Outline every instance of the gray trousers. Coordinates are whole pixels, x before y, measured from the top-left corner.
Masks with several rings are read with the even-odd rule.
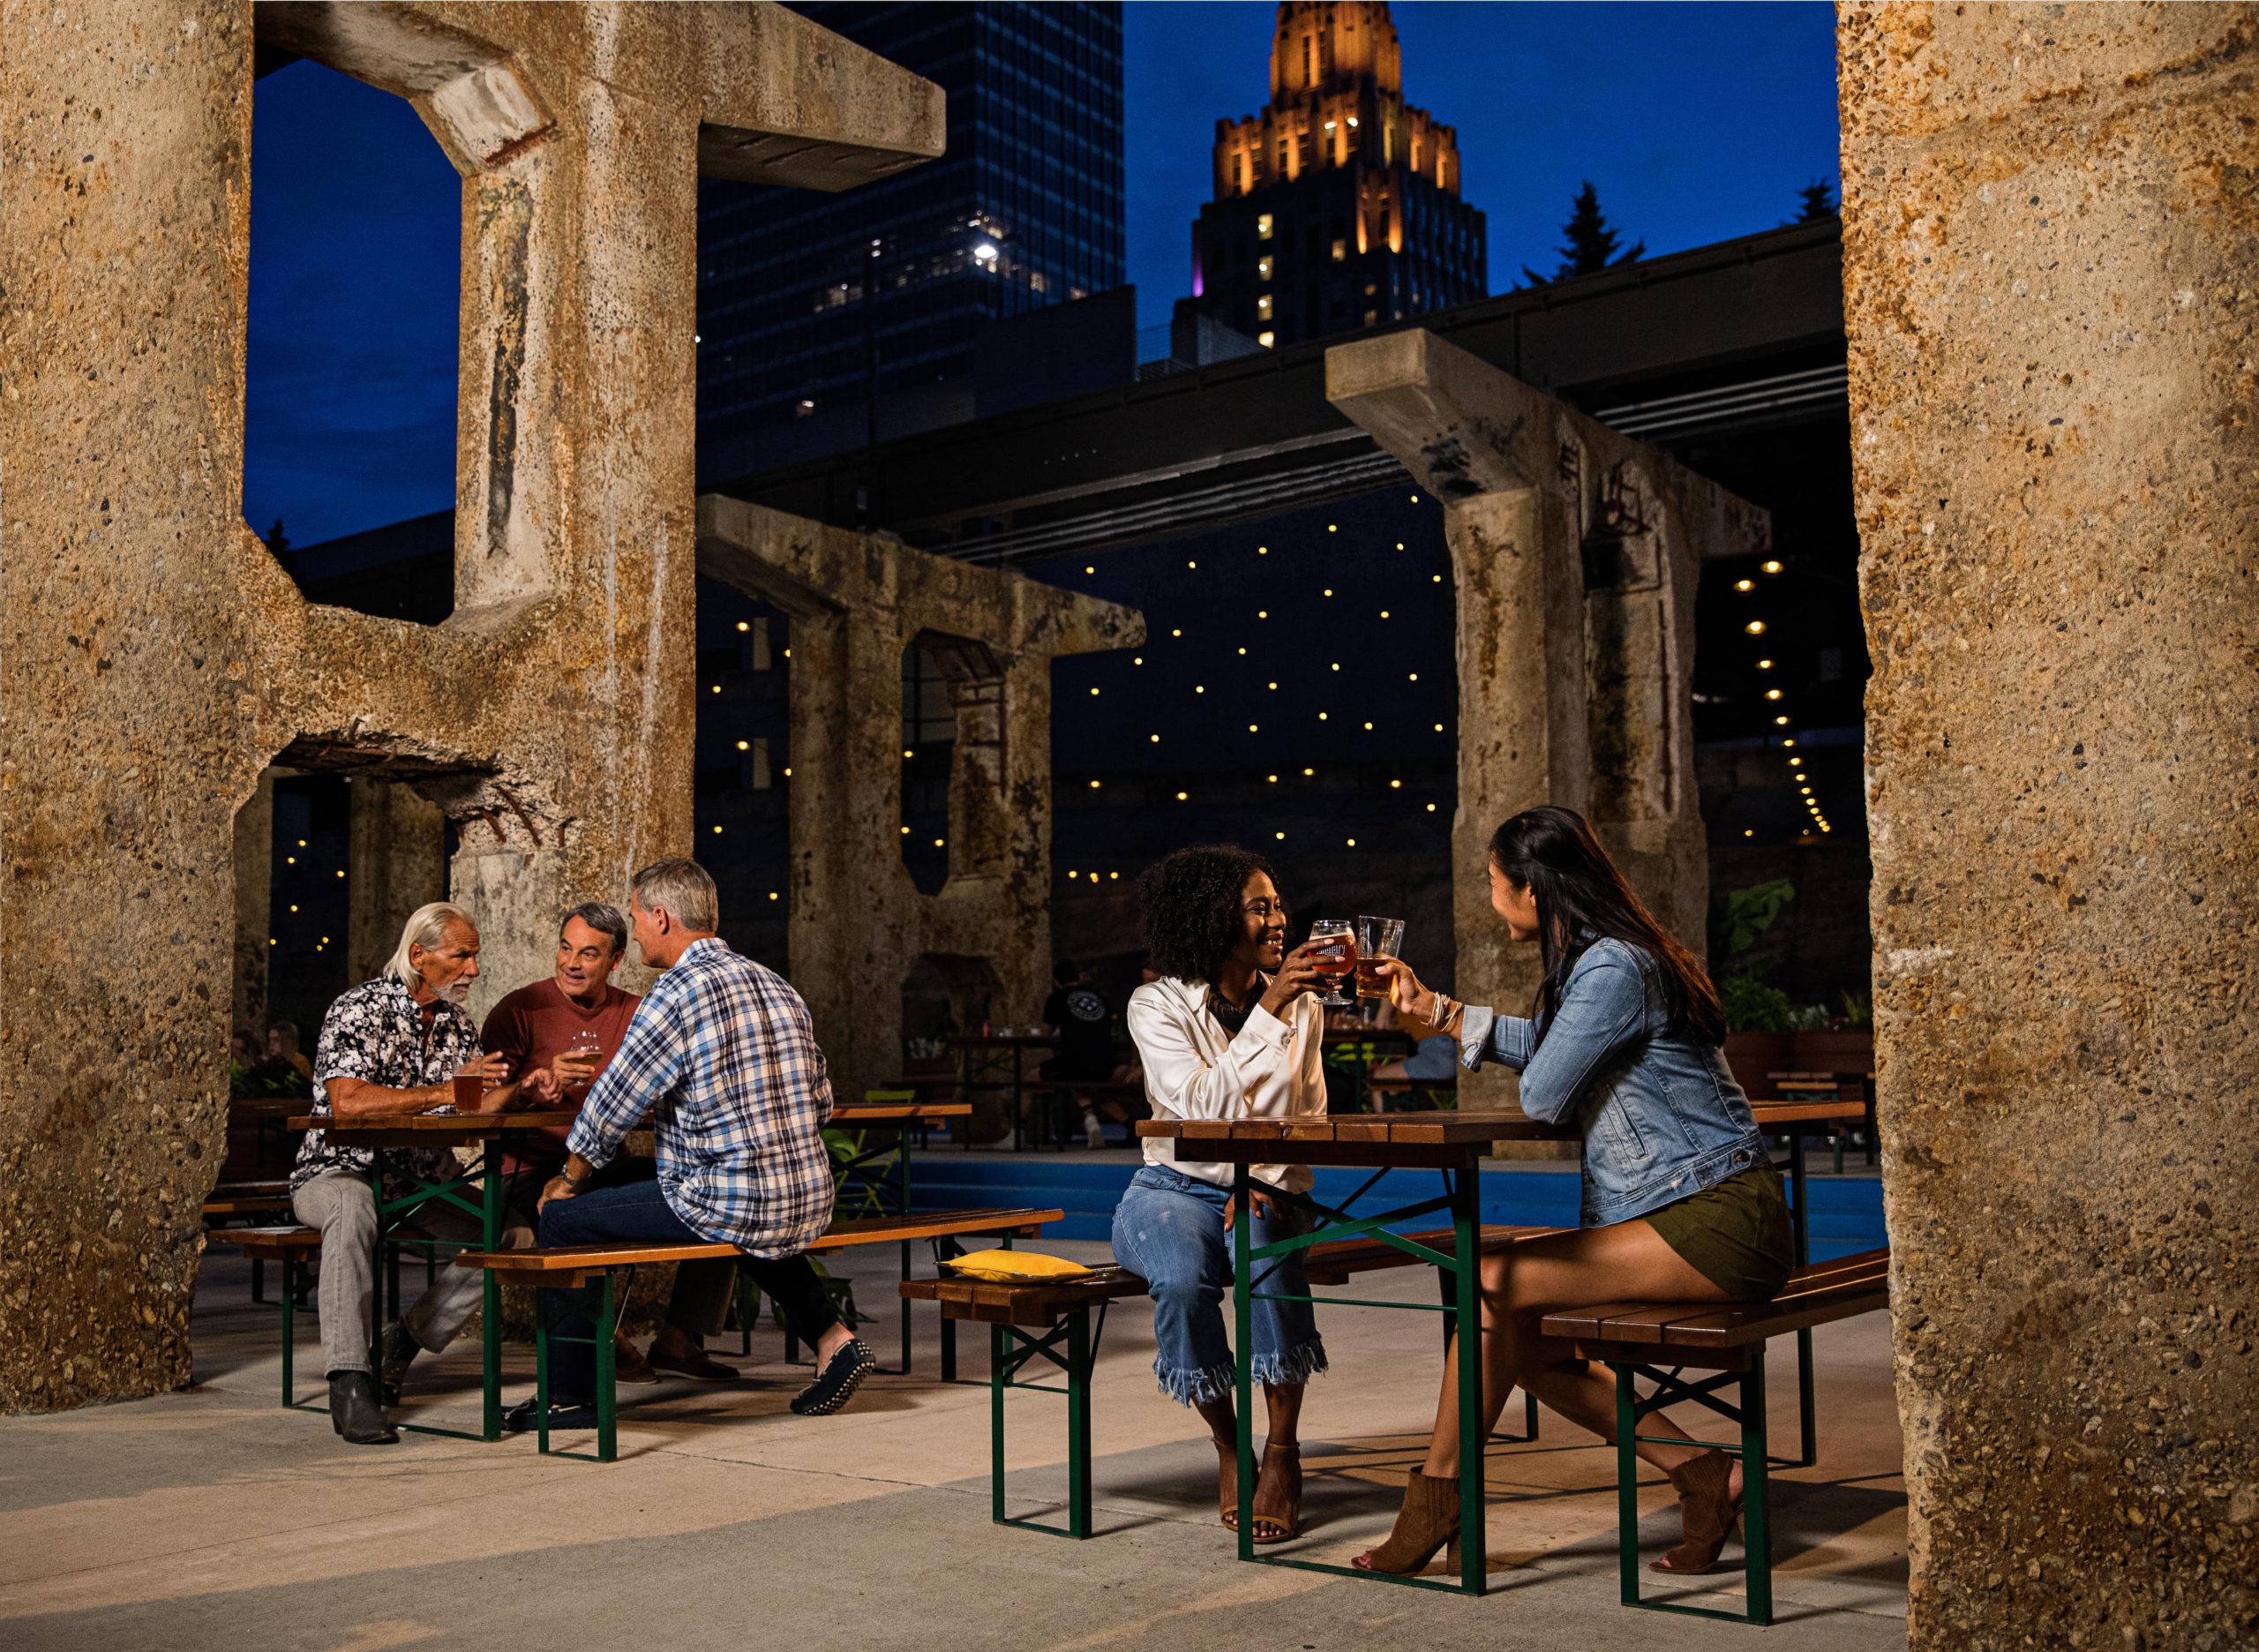
[[[326,1372],[370,1371],[370,1327],[376,1280],[375,1253],[378,1223],[374,1198],[365,1178],[334,1170],[317,1176],[293,1194],[293,1211],[300,1221],[321,1231],[318,1310]],[[484,1277],[481,1271],[442,1265],[434,1281],[402,1316],[406,1331],[424,1351],[438,1351],[449,1344],[482,1303]],[[435,1199],[416,1213],[415,1226],[437,1237],[477,1243],[484,1235],[479,1218]],[[514,1216],[503,1234],[503,1249],[524,1249],[533,1244],[533,1232]]]

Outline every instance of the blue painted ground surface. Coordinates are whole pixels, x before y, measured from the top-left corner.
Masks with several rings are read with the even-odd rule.
[[[1067,1213],[1065,1221],[1046,1231],[1048,1236],[1069,1240],[1109,1240],[1112,1213],[1137,1164],[1128,1152],[1104,1160],[1056,1157],[1035,1152],[1011,1155],[962,1155],[945,1147],[917,1154],[913,1167],[913,1205],[920,1211],[1007,1206],[1059,1207]],[[1820,1260],[1885,1244],[1880,1179],[1872,1174],[1831,1175],[1814,1170],[1811,1178],[1811,1255]],[[1570,1226],[1578,1219],[1579,1175],[1573,1168],[1511,1166],[1487,1166],[1480,1180],[1485,1223]],[[1359,1212],[1371,1212],[1431,1198],[1441,1193],[1440,1176],[1433,1171],[1392,1171],[1360,1201]],[[1314,1197],[1336,1207],[1371,1173],[1341,1168],[1319,1168]],[[1421,1219],[1412,1226],[1437,1226],[1446,1219],[1439,1214]]]

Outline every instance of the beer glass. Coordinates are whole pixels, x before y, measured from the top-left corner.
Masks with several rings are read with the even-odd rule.
[[[1356,961],[1355,936],[1352,925],[1347,920],[1320,919],[1312,925],[1310,936],[1312,942],[1327,943],[1312,959],[1312,966],[1322,975],[1331,979],[1330,992],[1318,997],[1317,1002],[1334,1008],[1353,1005],[1355,999],[1341,993],[1341,981],[1355,969]]]
[[[593,1029],[583,1028],[574,1032],[567,1048],[569,1053],[593,1060],[602,1055],[602,1039]],[[592,1080],[583,1079],[572,1087],[572,1091],[584,1095],[592,1084]]]
[[[1357,920],[1358,953],[1355,967],[1356,995],[1360,999],[1384,1000],[1390,996],[1389,979],[1380,973],[1374,957],[1380,954],[1392,958],[1400,956],[1405,925],[1403,920],[1362,915]]]

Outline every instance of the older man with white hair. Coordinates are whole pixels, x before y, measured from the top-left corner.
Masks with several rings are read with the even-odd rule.
[[[451,903],[436,901],[412,913],[383,975],[338,996],[324,1017],[315,1055],[313,1115],[377,1119],[453,1109],[453,1078],[468,1071],[499,1085],[484,1095],[481,1110],[492,1111],[554,1096],[553,1081],[545,1069],[506,1084],[505,1057],[481,1055],[477,1027],[463,1007],[478,971],[479,934],[469,913]],[[369,1340],[379,1220],[371,1184],[371,1150],[336,1145],[319,1126],[306,1132],[290,1180],[294,1212],[301,1221],[321,1230],[319,1316],[334,1429],[351,1444],[394,1443],[398,1437],[382,1412],[418,1349],[439,1350],[450,1342],[482,1301],[482,1279],[477,1271],[448,1268],[379,1339],[379,1370],[372,1375]],[[436,1199],[418,1212],[418,1227],[438,1237],[477,1241],[483,1236],[478,1218]],[[448,1150],[415,1149],[394,1162],[432,1182],[459,1174]],[[521,1225],[505,1241],[514,1249],[531,1243],[531,1231]]]

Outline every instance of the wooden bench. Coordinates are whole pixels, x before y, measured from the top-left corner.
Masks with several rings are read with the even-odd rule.
[[[314,1283],[311,1271],[320,1251],[321,1235],[318,1228],[293,1225],[218,1228],[207,1233],[207,1243],[223,1243],[241,1247],[252,1262],[254,1270],[254,1301],[259,1300],[258,1285],[267,1260],[280,1262],[282,1269],[280,1304],[282,1315],[281,1396],[284,1407],[298,1407],[294,1392],[295,1322],[297,1309]],[[393,1236],[403,1242],[431,1243],[430,1236],[417,1228],[402,1228]]]
[[[612,1359],[622,1274],[648,1265],[734,1258],[743,1254],[736,1245],[716,1243],[657,1243],[626,1241],[594,1245],[486,1252],[465,1250],[455,1257],[455,1265],[484,1268],[505,1280],[552,1288],[578,1288],[596,1279],[603,1287],[593,1339],[597,1352],[597,1461],[616,1461],[616,1398]],[[861,1218],[837,1221],[807,1247],[809,1255],[826,1254],[864,1244],[950,1241],[967,1236],[1024,1237],[1039,1234],[1044,1225],[1065,1219],[1061,1209],[992,1208]],[[540,1452],[548,1451],[548,1348],[554,1329],[538,1314],[536,1324],[537,1434]],[[945,1376],[954,1368],[945,1339]]]
[[[1110,1302],[1146,1294],[1146,1280],[1109,1263],[1097,1267],[1091,1280],[990,1281],[953,1277],[906,1280],[899,1288],[904,1299],[939,1303],[945,1324],[957,1320],[987,1323],[991,1330],[992,1518],[995,1523],[1023,1526],[1083,1538],[1091,1535],[1090,1378]],[[1003,1485],[1004,1436],[1003,1393],[1010,1386],[1064,1393],[1069,1400],[1068,1524],[1064,1528],[1006,1514]],[[1341,1285],[1358,1273],[1424,1264],[1422,1259],[1377,1235],[1317,1243],[1303,1252],[1306,1274],[1312,1284]],[[1485,1253],[1557,1228],[1486,1224],[1479,1239]],[[1039,1355],[1064,1373],[1063,1389],[1016,1381],[1017,1371]],[[1538,1434],[1535,1400],[1526,1393],[1527,1433],[1497,1437],[1515,1443],[1533,1442]],[[1452,1229],[1404,1235],[1433,1249],[1450,1250],[1456,1238]],[[1447,1340],[1453,1316],[1445,1312]],[[1094,1325],[1089,1315],[1094,1306],[1099,1314]]]
[[[1571,1341],[1580,1356],[1609,1364],[1617,1378],[1619,1596],[1623,1604],[1730,1618],[1734,1614],[1640,1598],[1635,1441],[1640,1420],[1672,1404],[1689,1400],[1739,1424],[1739,1442],[1716,1447],[1740,1454],[1745,1480],[1744,1519],[1747,1622],[1769,1625],[1772,1613],[1765,1345],[1770,1338],[1885,1309],[1888,1305],[1887,1248],[1800,1267],[1772,1303],[1702,1304],[1625,1302],[1545,1316],[1541,1333]],[[1719,1373],[1700,1382],[1683,1381],[1679,1372],[1688,1368]],[[1635,1377],[1654,1385],[1644,1400],[1635,1391]],[[1737,1391],[1730,1404],[1718,1396],[1728,1387]]]
[[[1024,1526],[1085,1539],[1091,1535],[1090,1380],[1110,1302],[1146,1294],[1145,1279],[1110,1264],[1097,1268],[1092,1278],[1082,1280],[987,1281],[958,1277],[903,1280],[899,1289],[904,1299],[937,1302],[945,1325],[960,1320],[987,1324],[990,1333],[992,1518],[996,1523]],[[1068,1400],[1068,1525],[1062,1528],[1006,1513],[1004,1483],[1004,1393],[1011,1387],[1065,1393]],[[1040,1356],[1064,1374],[1063,1388],[1016,1380],[1022,1368]]]
[[[208,1243],[222,1243],[230,1220],[247,1216],[269,1217],[293,1208],[288,1181],[259,1181],[218,1183],[202,1204],[201,1212]],[[256,1303],[265,1303],[265,1258],[254,1252],[251,1256],[251,1300]]]

